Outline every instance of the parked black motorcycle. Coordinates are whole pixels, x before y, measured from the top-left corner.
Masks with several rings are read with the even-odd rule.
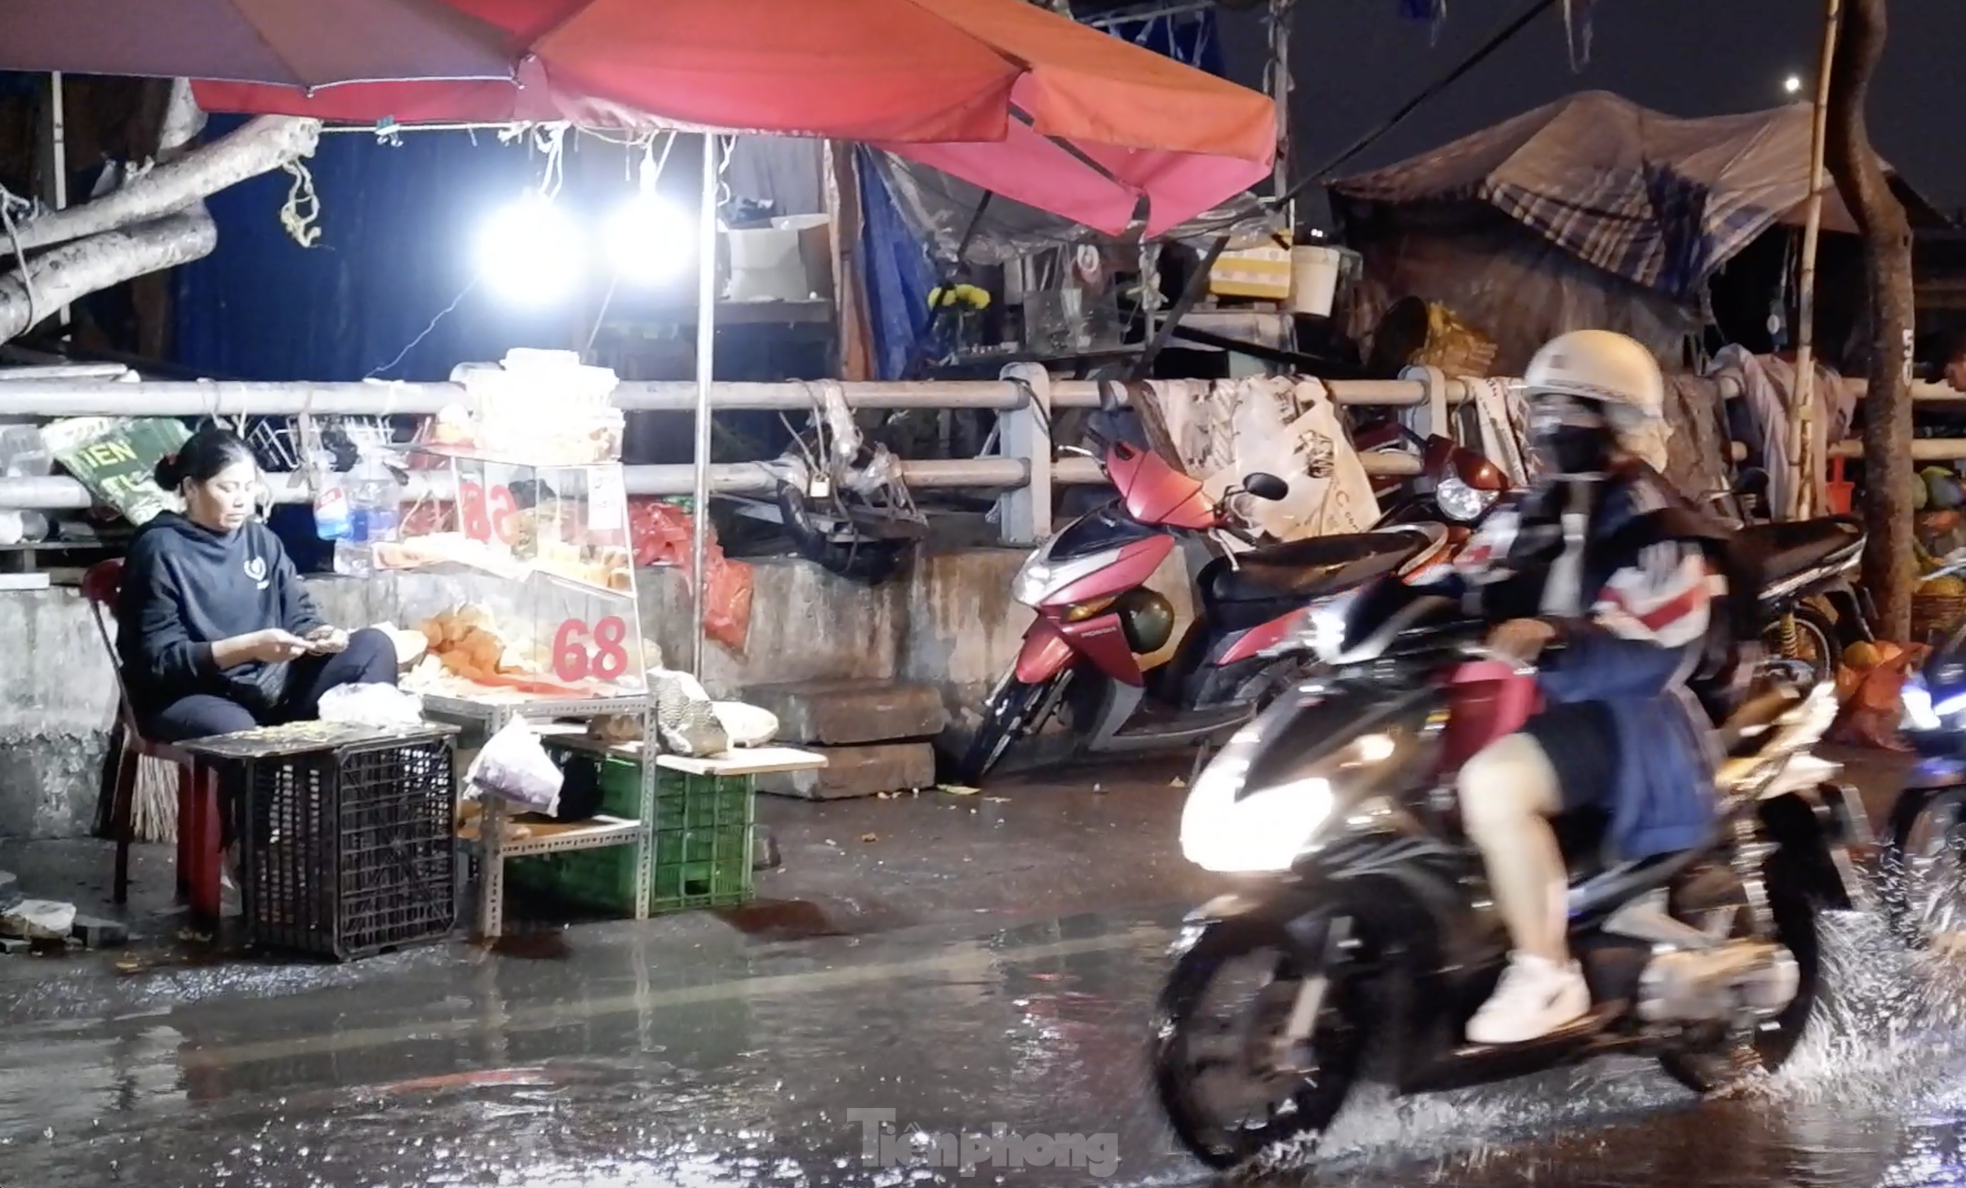
[[[1769,522],[1764,505],[1769,476],[1759,468],[1746,468],[1732,489],[1707,493],[1703,501],[1738,526],[1740,541],[1754,553],[1765,574],[1762,602],[1768,614],[1761,640],[1766,655],[1807,671],[1811,682],[1833,680],[1843,651],[1857,642],[1872,642],[1872,609],[1865,593],[1854,581],[1866,534],[1861,521],[1848,515],[1789,522]]]
[[[1634,863],[1609,863],[1599,853],[1605,820],[1582,812],[1556,822],[1571,872],[1570,945],[1584,967],[1594,1005],[1589,1015],[1545,1038],[1518,1046],[1473,1046],[1462,1039],[1467,1021],[1493,990],[1507,959],[1508,937],[1487,896],[1482,861],[1459,827],[1452,772],[1482,745],[1519,725],[1533,703],[1533,674],[1489,656],[1479,644],[1486,630],[1437,593],[1383,582],[1323,609],[1314,631],[1328,671],[1283,697],[1232,741],[1195,783],[1182,818],[1182,848],[1192,862],[1248,882],[1189,914],[1158,1002],[1149,1055],[1161,1103],[1176,1135],[1205,1164],[1231,1168],[1281,1141],[1320,1135],[1362,1075],[1367,1051],[1385,1051],[1390,1080],[1403,1095],[1489,1083],[1620,1051],[1655,1056],[1672,1076],[1700,1093],[1719,1090],[1790,1057],[1820,990],[1818,912],[1852,902],[1843,829],[1853,792],[1821,782],[1821,769],[1801,762],[1835,715],[1833,688],[1768,681],[1725,722],[1721,809],[1712,838],[1693,850]],[[1254,977],[1253,994],[1223,1015],[1212,1010],[1216,993],[1240,972]]]

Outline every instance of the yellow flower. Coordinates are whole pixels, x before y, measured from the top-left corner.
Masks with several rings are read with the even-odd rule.
[[[954,307],[960,303],[979,310],[989,306],[991,299],[988,291],[974,285],[965,283],[947,287],[938,286],[928,295],[927,304],[930,309]]]

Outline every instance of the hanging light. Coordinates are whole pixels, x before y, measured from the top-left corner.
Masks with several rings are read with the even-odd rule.
[[[546,304],[562,299],[575,289],[584,275],[584,243],[571,217],[553,202],[535,191],[493,213],[481,229],[479,243],[481,278],[504,298],[526,304]]]
[[[656,192],[661,167],[654,159],[651,146],[645,146],[636,195],[618,208],[609,219],[605,231],[608,256],[619,277],[632,285],[651,286],[674,278],[684,270],[693,256],[695,221],[688,213]]]

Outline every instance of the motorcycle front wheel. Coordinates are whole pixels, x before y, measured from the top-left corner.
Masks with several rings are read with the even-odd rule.
[[[1883,900],[1889,925],[1903,944],[1912,949],[1959,949],[1966,940],[1966,786],[1931,791],[1909,790],[1901,794],[1893,809],[1881,863]]]
[[[1215,1170],[1238,1167],[1278,1144],[1301,1140],[1316,1141],[1340,1109],[1357,1074],[1366,1033],[1347,988],[1335,982],[1326,989],[1307,1044],[1296,1052],[1283,1052],[1284,1034],[1306,971],[1281,929],[1272,924],[1231,920],[1210,925],[1178,959],[1159,995],[1147,1053],[1160,1103],[1175,1137],[1200,1161]],[[1225,1013],[1211,1009],[1214,994],[1243,978],[1254,980],[1253,993]]]
[[[1001,760],[1012,743],[1042,724],[1032,720],[1046,701],[1058,678],[1034,684],[1020,681],[1013,675],[1006,677],[983,707],[983,719],[957,766],[958,778],[973,786],[979,786]]]
[[[1802,877],[1787,855],[1777,853],[1764,866],[1764,884],[1778,942],[1788,949],[1797,964],[1798,980],[1795,996],[1783,1011],[1757,1028],[1751,1038],[1739,1038],[1712,1047],[1669,1052],[1660,1057],[1661,1068],[1683,1085],[1701,1095],[1717,1094],[1778,1070],[1792,1056],[1815,1009],[1820,994],[1821,942],[1817,905],[1807,891]],[[1744,936],[1749,917],[1744,906],[1735,912],[1734,936]]]

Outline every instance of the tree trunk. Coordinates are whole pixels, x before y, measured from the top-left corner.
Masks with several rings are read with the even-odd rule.
[[[1864,237],[1873,336],[1869,382],[1863,403],[1865,476],[1863,510],[1868,536],[1864,561],[1864,578],[1877,608],[1879,636],[1904,641],[1910,633],[1910,605],[1915,576],[1912,554],[1913,510],[1911,495],[1913,304],[1910,230],[1905,210],[1889,189],[1887,178],[1868,137],[1865,112],[1869,86],[1883,52],[1887,31],[1886,0],[1847,0],[1835,50],[1829,95],[1826,162]]]

